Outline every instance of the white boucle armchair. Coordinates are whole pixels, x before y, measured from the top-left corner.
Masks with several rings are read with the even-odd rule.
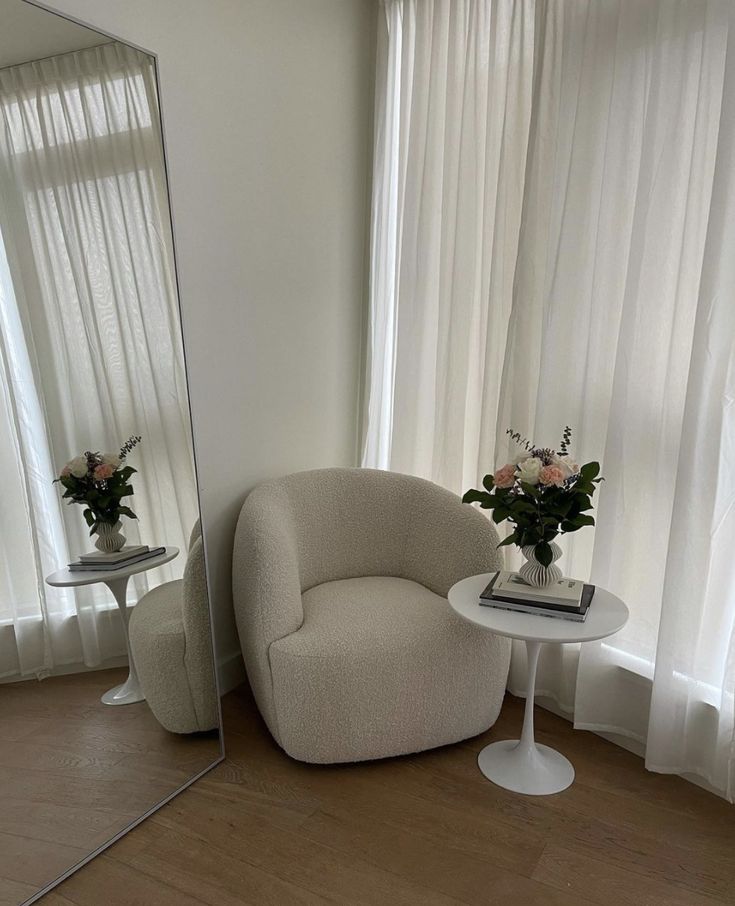
[[[184,734],[211,730],[219,727],[219,709],[214,670],[203,542],[200,525],[198,520],[192,531],[183,579],[164,583],[146,593],[134,607],[129,624],[129,635],[132,654],[147,703],[159,723],[170,732]]]
[[[353,762],[415,752],[455,742],[483,732],[495,722],[502,702],[510,659],[510,643],[458,618],[445,600],[450,586],[465,576],[501,568],[497,531],[482,513],[462,504],[457,496],[425,480],[396,473],[364,469],[325,469],[299,473],[259,485],[246,499],[239,518],[234,545],[233,586],[236,621],[246,667],[256,702],[275,740],[292,758],[313,763]]]

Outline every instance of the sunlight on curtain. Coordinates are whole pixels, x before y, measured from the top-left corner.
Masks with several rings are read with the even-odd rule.
[[[103,586],[68,591],[45,587],[43,577],[91,546],[79,508],[62,506],[51,480],[65,460],[87,449],[115,451],[132,432],[144,437],[131,462],[137,469],[133,505],[140,522],[124,521],[128,541],[184,547],[197,513],[188,410],[154,72],[150,58],[124,45],[111,44],[0,70],[0,156],[1,230],[6,256],[0,308],[3,440],[0,455],[20,478],[2,515],[1,557],[7,565],[0,593],[0,676],[42,674],[64,665],[97,665],[126,652],[114,604]],[[181,575],[183,559],[130,581],[131,601],[158,582]]]
[[[499,210],[467,207],[453,173],[426,166],[435,154],[451,159],[466,142],[484,156],[487,140],[475,117],[461,118],[468,96],[486,91],[485,81],[468,76],[458,97],[442,90],[446,73],[418,71],[412,61],[430,52],[437,67],[458,71],[435,47],[468,54],[469,29],[443,41],[447,4],[423,4],[424,31],[413,29],[414,4],[397,0],[386,4],[385,100],[377,93],[377,122],[412,122],[414,99],[430,92],[440,113],[426,109],[427,122],[377,150],[373,224],[386,216],[382,191],[388,179],[422,180],[422,198],[442,200],[423,213],[395,197],[390,255],[373,242],[372,321],[395,324],[393,367],[375,368],[392,349],[371,349],[373,383],[392,375],[392,386],[379,391],[393,403],[384,419],[369,418],[364,463],[422,474],[460,493],[510,455],[504,428],[510,425],[544,445],[555,445],[565,423],[575,428],[575,452],[584,459],[600,458],[606,480],[599,497],[596,529],[563,539],[565,573],[590,578],[621,595],[632,609],[628,627],[605,643],[544,648],[537,687],[574,715],[576,725],[624,734],[648,745],[648,765],[654,769],[696,773],[727,796],[732,752],[734,577],[732,573],[732,442],[733,290],[724,231],[728,229],[733,112],[722,104],[732,89],[732,10],[726,0],[692,3],[681,0],[565,2],[536,2],[533,34],[522,46],[525,67],[534,66],[531,112],[503,154],[523,160],[522,177],[509,183],[514,198]],[[527,80],[511,76],[491,128],[502,130],[504,108],[511,117],[529,105]],[[503,14],[526,5],[468,1],[451,4],[452,15]],[[498,293],[488,292],[477,267],[467,266],[468,247],[494,277]],[[509,687],[522,691],[525,666],[521,652],[514,653]],[[437,127],[454,116],[458,125],[446,134]],[[388,66],[400,30],[400,57]]]
[[[534,16],[531,2],[437,3],[395,1],[385,3],[386,30],[381,32],[372,230],[371,281],[373,294],[368,429],[364,464],[424,475],[454,489],[474,479],[481,465],[478,455],[495,433],[494,420],[517,250],[532,90]]]

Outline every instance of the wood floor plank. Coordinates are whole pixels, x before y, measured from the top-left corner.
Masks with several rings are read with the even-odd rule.
[[[58,893],[76,906],[200,903],[216,906],[336,903],[346,906],[408,904],[541,906],[704,906],[735,902],[735,812],[730,805],[678,778],[663,778],[646,772],[640,759],[545,712],[538,712],[539,739],[564,751],[576,766],[577,780],[569,790],[551,797],[522,797],[488,783],[477,770],[476,752],[489,741],[516,736],[522,717],[522,703],[509,696],[494,729],[467,743],[404,758],[347,766],[310,766],[290,760],[274,743],[258,715],[247,686],[223,699],[229,759],[61,886]],[[139,752],[126,752],[134,764]]]
[[[203,734],[184,738],[164,731],[144,702],[122,708],[110,707],[99,702],[102,692],[122,681],[128,672],[124,669],[0,685],[0,891],[15,890],[7,896],[16,904],[50,882],[113,837],[211,763],[219,753],[219,741]]]
[[[597,813],[584,815],[567,805],[578,795],[575,790],[548,797],[530,797],[516,796],[486,783],[472,762],[454,757],[451,750],[436,750],[425,758],[413,760],[420,779],[414,778],[412,783],[417,795],[428,795],[439,801],[449,798],[462,802],[471,813],[483,808],[482,801],[491,798],[494,811],[501,821],[531,828],[553,840],[563,840],[587,853],[590,857],[602,859],[613,865],[651,875],[693,891],[720,897],[735,886],[735,862],[726,855],[733,829],[731,823],[718,847],[705,848],[688,846],[680,837],[670,836],[666,810],[662,811],[659,834],[642,833],[633,828],[631,822],[615,823],[614,817],[605,811],[602,801]],[[721,804],[712,795],[706,794],[704,821],[710,810],[718,811]],[[644,807],[640,801],[629,805],[631,810]],[[637,769],[643,771],[641,760]]]
[[[290,776],[289,795],[293,797],[314,797],[335,808],[349,811],[356,821],[379,822],[404,834],[416,835],[446,846],[461,845],[462,849],[478,858],[527,876],[532,872],[545,844],[545,837],[528,828],[519,829],[506,822],[491,820],[485,811],[470,812],[452,799],[430,799],[404,788],[412,772],[411,762],[406,759],[354,767],[349,770],[334,768],[326,770],[295,764],[281,756],[269,765],[268,781],[256,775],[262,762],[247,764],[235,760],[236,756],[231,760],[227,783],[234,788],[262,787],[266,783],[270,783],[275,795],[286,786]],[[220,783],[220,771],[206,781],[212,788]]]
[[[133,871],[130,867],[103,855],[89,863],[64,882],[56,892],[76,906],[135,906],[192,906],[201,906],[203,901],[187,892],[173,887],[159,879],[153,879],[139,871]],[[46,906],[45,897],[40,902]]]
[[[37,885],[20,882],[4,877],[0,873],[0,906],[15,906],[29,898],[37,891]]]
[[[0,878],[23,885],[29,885],[36,888],[42,887],[86,856],[88,851],[82,848],[63,844],[54,844],[50,846],[47,842],[29,837],[5,833],[0,833]]]
[[[547,846],[533,875],[535,879],[575,896],[581,896],[600,906],[713,906],[717,904],[734,902],[732,893],[727,894],[727,898],[714,898],[655,879],[640,873],[627,870],[570,850],[552,843]]]
[[[87,850],[95,849],[116,833],[119,828],[121,817],[125,817],[119,810],[90,808],[85,806],[64,806],[53,803],[38,803],[10,796],[3,798],[0,810],[0,832],[31,838],[51,845],[58,844],[68,845]],[[138,815],[129,812],[127,820],[132,821]]]
[[[236,821],[230,809],[212,808],[211,801],[205,814],[199,812],[200,805],[189,797],[179,805],[175,802],[158,813],[147,823],[146,832],[154,835],[159,827],[190,837],[195,850],[205,845],[209,850],[214,870],[222,857],[235,853],[245,862],[281,879],[323,897],[355,906],[381,906],[387,902],[396,906],[421,902],[429,906],[449,906],[461,901],[377,867],[354,855],[347,855],[331,847],[315,843],[299,832],[276,829],[269,823],[251,819],[247,814],[241,814]]]
[[[491,859],[483,859],[462,849],[461,838],[451,847],[435,839],[400,831],[393,826],[371,819],[362,821],[349,810],[339,811],[331,809],[311,816],[300,830],[308,838],[365,860],[376,866],[441,892],[471,906],[488,906],[522,902],[528,906],[566,906],[569,902],[567,894],[519,874],[500,867]],[[588,901],[580,896],[578,903],[582,906]]]
[[[110,850],[109,856],[154,879],[182,891],[211,906],[282,906],[287,903],[296,906],[317,906],[331,901],[256,867],[234,854],[218,852],[216,859],[212,859],[212,854],[191,837],[159,827],[148,845],[130,854],[121,845]]]

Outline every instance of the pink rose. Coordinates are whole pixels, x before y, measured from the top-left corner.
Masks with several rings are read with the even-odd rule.
[[[539,480],[541,484],[548,486],[563,486],[565,479],[564,471],[558,466],[553,465],[543,466],[539,474]]]
[[[507,464],[494,473],[494,483],[497,488],[506,489],[513,486],[515,479],[515,466],[511,464]]]
[[[65,465],[62,469],[60,475],[60,477],[64,478],[65,477],[69,477],[71,474],[71,470],[69,466]]]
[[[109,479],[113,475],[114,471],[113,466],[103,463],[96,466],[94,470],[94,477],[96,481]]]

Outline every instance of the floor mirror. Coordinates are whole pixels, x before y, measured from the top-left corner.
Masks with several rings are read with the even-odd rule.
[[[222,747],[203,541],[201,527],[155,57],[143,51],[23,0],[0,0],[0,473],[3,479],[0,512],[0,904],[30,903],[222,759]]]

